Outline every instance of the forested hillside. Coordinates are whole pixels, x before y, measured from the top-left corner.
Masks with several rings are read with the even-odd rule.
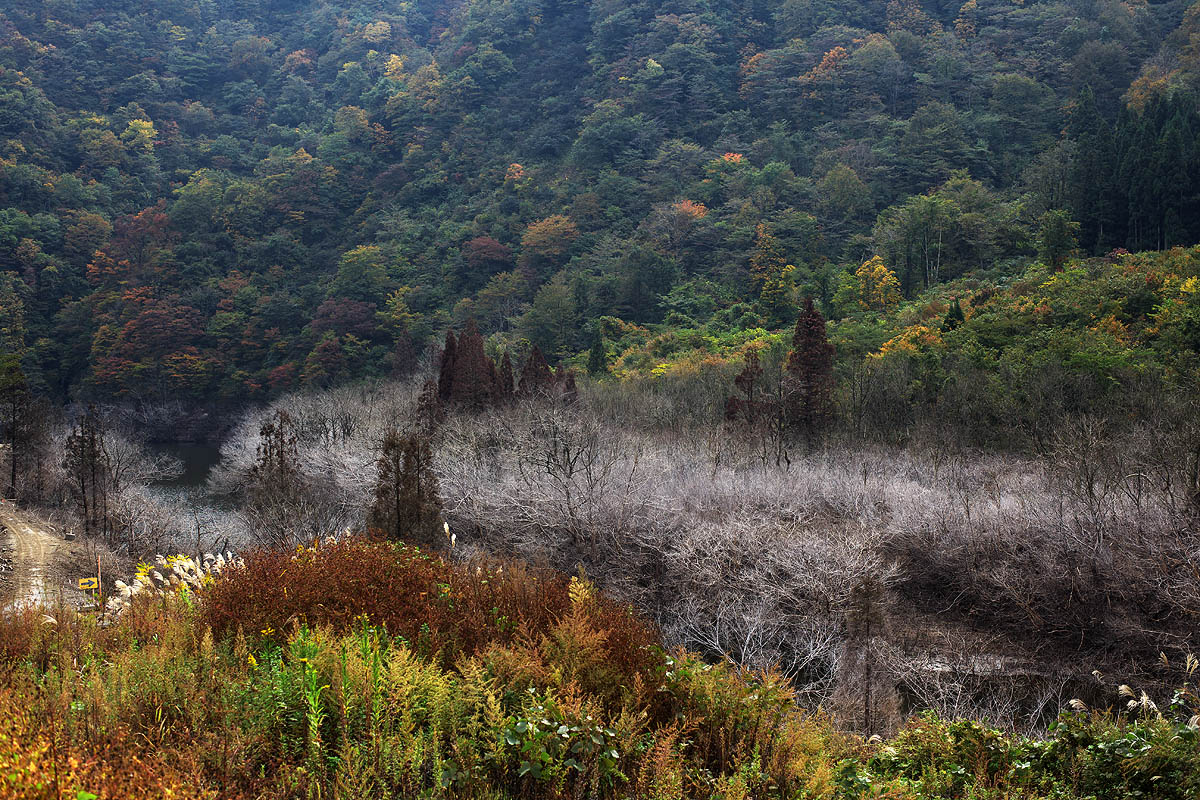
[[[1200,48],[1200,9],[1183,3],[969,0],[965,3],[741,0],[730,2],[336,2],[13,0],[0,9],[0,349],[17,354],[33,387],[58,398],[156,400],[181,395],[208,403],[252,401],[293,389],[410,371],[445,327],[474,317],[493,348],[538,344],[551,361],[574,358],[604,369],[624,330],[689,330],[716,323],[726,332],[789,327],[805,294],[832,318],[876,310],[861,293],[863,263],[897,295],[911,296],[974,273],[1003,280],[1036,258],[1056,270],[1072,257],[1200,242]]]

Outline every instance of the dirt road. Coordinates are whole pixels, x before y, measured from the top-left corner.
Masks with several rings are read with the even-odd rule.
[[[0,503],[0,525],[3,529],[7,547],[4,556],[8,563],[0,576],[4,583],[0,588],[0,600],[4,600],[4,608],[36,604],[52,604],[60,599],[72,603],[82,598],[82,593],[65,583],[62,565],[72,555],[73,547],[59,535],[49,530],[34,516],[18,509],[10,502]]]

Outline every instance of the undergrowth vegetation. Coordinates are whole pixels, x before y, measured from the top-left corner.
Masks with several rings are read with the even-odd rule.
[[[453,564],[402,545],[357,539],[289,554],[254,553],[199,594],[140,596],[114,625],[62,610],[29,609],[0,618],[0,795],[23,798],[316,798],[320,797],[573,798],[787,797],[1188,798],[1200,789],[1196,696],[1185,687],[1161,707],[1123,687],[1134,698],[1120,712],[1066,711],[1045,739],[1011,736],[970,721],[917,716],[889,741],[843,734],[822,711],[803,712],[789,683],[776,673],[752,674],[660,646],[653,627],[579,576],[571,578],[506,562]]]
[[[919,438],[904,448],[856,441],[839,430],[809,452],[797,446],[778,464],[779,438],[736,422],[649,430],[638,428],[604,390],[586,385],[574,406],[529,401],[483,412],[449,413],[430,439],[442,516],[456,537],[455,558],[502,555],[571,573],[581,563],[598,586],[652,618],[666,643],[757,670],[775,666],[792,681],[807,707],[823,707],[863,734],[890,733],[907,713],[923,710],[982,719],[1013,731],[1040,732],[1072,696],[1094,702],[1106,689],[1091,676],[1098,668],[1120,682],[1168,689],[1173,678],[1155,666],[1160,650],[1175,656],[1197,648],[1193,619],[1200,610],[1200,583],[1188,565],[1198,558],[1187,437],[1172,435],[1179,418],[1137,421],[1081,417],[1046,440],[1047,453],[993,453],[946,447],[940,438]],[[288,397],[276,407],[294,420],[294,469],[304,477],[310,503],[325,506],[329,538],[363,524],[352,512],[372,503],[375,455],[393,419],[414,420],[415,386],[394,384]],[[233,487],[255,465],[256,433],[268,411],[250,417],[225,447],[221,473]],[[857,698],[869,678],[873,708],[865,710]]]

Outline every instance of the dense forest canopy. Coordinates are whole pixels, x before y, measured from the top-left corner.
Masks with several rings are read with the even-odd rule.
[[[1200,5],[1172,2],[969,0],[965,3],[756,0],[649,2],[466,1],[354,2],[11,0],[0,13],[0,349],[17,355],[31,385],[58,398],[163,398],[181,394],[211,402],[241,402],[299,388],[409,371],[445,327],[476,319],[492,350],[537,344],[551,359],[604,367],[606,345],[631,326],[730,332],[790,327],[801,298],[810,294],[831,319],[871,313],[969,274],[1016,275],[1034,258],[1058,269],[1070,255],[1158,249],[1200,241]]]

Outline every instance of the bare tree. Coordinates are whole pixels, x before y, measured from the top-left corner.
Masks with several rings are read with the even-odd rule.
[[[910,364],[870,365],[837,396],[843,427],[818,447],[777,460],[768,446],[735,437],[718,420],[721,401],[736,369],[717,370],[656,388],[645,382],[612,389],[584,384],[577,405],[532,400],[474,414],[451,409],[429,442],[446,518],[459,538],[458,552],[501,552],[568,569],[582,561],[599,585],[652,614],[667,640],[755,669],[777,666],[794,680],[805,703],[837,709],[862,730],[886,730],[904,709],[942,708],[1030,727],[1042,724],[1069,684],[1099,666],[1116,674],[1164,647],[1187,646],[1196,636],[1186,622],[1200,612],[1200,552],[1188,493],[1195,431],[1168,403],[1138,426],[1079,418],[1070,430],[1014,414],[1014,437],[1041,452],[1023,456],[973,450],[931,431],[942,417],[913,419]],[[218,484],[243,485],[259,460],[259,430],[280,410],[293,417],[292,473],[309,488],[294,504],[309,503],[324,535],[362,525],[379,477],[380,445],[388,429],[429,430],[416,411],[421,378],[405,384],[382,384],[290,397],[249,417],[226,446]],[[1038,408],[1058,414],[1053,387],[1038,385]],[[913,638],[917,623],[930,634]]]

